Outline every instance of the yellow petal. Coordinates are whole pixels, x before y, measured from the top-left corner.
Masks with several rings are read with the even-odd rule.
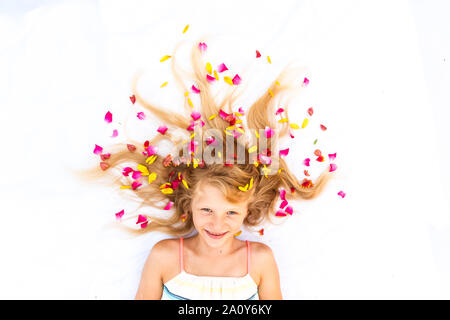
[[[233,85],[232,79],[230,77],[226,76],[225,75],[224,80],[225,82],[231,85]]]
[[[259,139],[259,134],[257,130],[255,130],[255,133],[258,139]]]
[[[198,166],[198,162],[197,159],[194,158],[193,161],[193,165],[194,169]]]
[[[255,167],[259,167],[257,166],[259,165],[257,161],[255,159],[254,163]]]
[[[214,70],[214,76],[216,80],[219,80],[219,78],[218,74],[216,70]]]
[[[131,189],[131,186],[127,185],[124,185],[119,188],[121,189]]]
[[[161,88],[167,85],[168,83],[169,82],[165,82],[160,86]]]
[[[189,92],[187,90],[184,95],[187,96],[189,95]]]
[[[227,130],[231,130],[235,129],[235,126],[230,126],[225,129]]]
[[[171,188],[164,188],[166,189],[161,189],[161,192],[165,194],[171,194],[173,193],[173,189]]]
[[[212,73],[212,67],[210,63],[208,61],[206,65],[206,69],[209,75],[210,74]]]
[[[182,182],[187,189],[189,189],[189,187],[186,181],[183,179]]]
[[[250,190],[252,188],[253,184],[253,176],[250,181],[249,187],[248,190]]]
[[[308,118],[305,118],[302,124],[302,128],[305,128],[307,126],[308,122]]]
[[[183,34],[188,30],[189,26],[190,25],[186,25],[183,31]]]
[[[194,136],[195,138],[196,133],[194,132],[195,133],[191,134],[190,138],[191,140]]]
[[[146,163],[150,165],[155,161],[157,157],[156,155],[153,155],[151,156],[146,159]]]
[[[154,173],[154,172],[150,174],[148,178],[148,182],[149,184],[155,181],[157,177],[157,173]]]
[[[219,158],[221,158],[221,152],[218,152]]]
[[[234,237],[240,236],[239,235],[243,232],[241,231],[237,232],[235,235],[234,233]]]
[[[299,129],[299,126],[297,124],[293,123],[291,123],[290,126],[292,129]]]
[[[242,120],[238,120],[234,123],[237,124],[243,123],[242,122]],[[243,115],[237,114],[241,116]]]
[[[268,61],[271,65],[271,61],[269,56],[267,56]]]
[[[235,115],[243,117],[242,116],[244,115],[237,112],[235,112]],[[243,121],[239,120],[240,121],[242,122]],[[238,123],[237,120],[236,123]],[[239,122],[239,123],[240,123],[241,122]]]
[[[280,123],[288,122],[288,118],[285,118],[278,120],[279,124]]]
[[[165,55],[164,57],[160,59],[160,62],[163,62],[172,57],[169,55]]]
[[[188,102],[191,107],[194,108],[192,101],[191,102],[190,98],[188,98]]]
[[[271,90],[272,89],[268,89],[268,91],[272,98],[274,96]]]
[[[229,131],[224,130],[227,135],[233,136],[234,135],[228,132]]]
[[[213,115],[208,118],[208,120],[212,120],[213,119],[218,115],[216,114]]]
[[[257,149],[257,145],[255,145],[250,148],[248,150],[249,153],[255,152]]]
[[[149,175],[149,172],[146,166],[139,164],[137,166],[138,170],[142,173],[140,174],[144,176]]]
[[[281,84],[277,81],[274,82],[278,85],[279,85]]]
[[[245,132],[242,128],[238,127],[238,128],[235,129],[243,134],[245,134]]]
[[[247,183],[245,187],[244,187],[239,186],[239,188],[238,186],[239,190],[246,192],[248,188],[248,184]]]

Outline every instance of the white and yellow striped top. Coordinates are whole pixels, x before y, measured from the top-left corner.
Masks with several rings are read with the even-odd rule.
[[[180,264],[181,272],[176,276],[164,284],[163,289],[162,300],[248,300],[255,300],[259,299],[257,286],[249,272],[250,268],[250,244],[247,239],[247,274],[242,277],[227,277],[199,276],[188,273],[184,271],[183,254],[183,238],[180,238]]]

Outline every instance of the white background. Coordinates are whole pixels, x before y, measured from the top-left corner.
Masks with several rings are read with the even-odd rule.
[[[290,117],[300,124],[311,105],[315,111],[310,130],[298,135],[287,159],[295,172],[302,174],[301,159],[312,152],[311,143],[321,133],[317,147],[325,153],[337,153],[336,178],[320,198],[314,201],[293,203],[296,214],[279,226],[266,225],[264,237],[245,231],[239,238],[265,242],[273,248],[280,271],[283,296],[287,299],[450,299],[450,192],[449,110],[449,49],[450,27],[445,15],[450,11],[450,5],[444,1],[279,1],[179,1],[158,3],[151,1],[0,1],[0,136],[3,150],[1,160],[0,299],[133,299],[137,287],[143,262],[154,243],[168,236],[152,233],[141,238],[130,238],[102,226],[114,220],[114,212],[133,207],[101,188],[81,184],[68,173],[67,167],[79,168],[98,163],[92,152],[95,143],[106,147],[114,125],[127,118],[143,140],[159,125],[135,120],[134,113],[140,109],[129,102],[131,77],[140,69],[148,72],[141,90],[145,97],[166,107],[179,108],[182,97],[169,75],[169,64],[158,63],[161,57],[171,52],[180,39],[192,44],[203,35],[216,36],[207,44],[213,66],[225,61],[233,75],[249,67],[249,101],[266,90],[266,85],[290,60],[295,59],[307,68],[311,83],[290,110]],[[114,114],[114,124],[107,125],[102,119],[108,110]],[[313,130],[320,123],[327,123],[329,130],[324,134]],[[254,59],[254,49],[261,51],[263,60]],[[343,200],[336,194],[340,189],[348,194]],[[191,26],[186,34],[181,34],[186,23]],[[272,65],[263,58],[271,56]],[[158,87],[168,80],[167,88]]]

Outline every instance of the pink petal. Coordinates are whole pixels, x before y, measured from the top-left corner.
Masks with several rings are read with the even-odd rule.
[[[140,120],[144,120],[145,119],[145,115],[144,112],[139,112],[138,114],[137,112],[137,116]]]
[[[274,130],[267,126],[265,128],[265,134],[267,138],[271,138],[273,135],[275,131]]]
[[[281,149],[279,153],[280,155],[281,156],[287,156],[289,152],[289,148],[282,150]]]
[[[310,166],[310,162],[309,164],[310,160],[310,158],[306,158],[303,162],[304,165],[306,166]]]
[[[124,210],[121,210],[121,211],[115,214],[117,220],[120,220],[124,214]]]
[[[232,81],[234,85],[239,85],[241,83],[241,79],[237,73],[234,78],[233,77]]]
[[[286,212],[285,214],[282,210],[278,210],[275,215],[275,216],[282,217],[286,216]]]
[[[284,109],[283,108],[279,108],[276,112],[275,116],[276,115],[278,115],[282,113],[283,111],[284,113]]]
[[[193,85],[192,86],[191,88],[193,92],[198,94],[199,92],[200,94],[200,90]]]
[[[168,130],[167,126],[163,125],[162,126],[158,126],[160,127],[156,130],[160,133],[163,134],[166,134],[164,133]]]
[[[99,155],[102,153],[103,149],[101,146],[95,145],[95,149],[94,149],[93,153]]]
[[[217,69],[219,73],[223,72],[227,70],[228,70],[228,69],[224,63],[223,63],[219,65]]]
[[[148,221],[146,221],[140,225],[142,229],[143,228],[146,228],[148,224]]]
[[[346,194],[342,191],[338,192],[338,195],[342,197],[343,198],[344,198]]]
[[[330,164],[330,168],[329,172],[332,172],[336,170],[337,169],[337,165],[333,163]]]
[[[199,120],[201,121],[201,126],[202,128],[205,124],[203,120]]]
[[[194,127],[195,125],[193,122],[186,130],[190,131],[194,131]]]
[[[217,142],[214,137],[208,137],[206,140],[207,145],[212,144],[214,146],[218,145],[217,144]]]
[[[175,202],[169,201],[165,207],[164,206],[164,210],[170,210],[172,207],[174,203]]]
[[[293,214],[293,208],[290,206],[288,206],[285,210],[285,212],[291,215]]]
[[[139,214],[138,219],[136,223],[137,224],[144,222],[148,221],[146,220],[148,219],[144,216],[142,215],[140,215]]]
[[[112,121],[112,113],[108,111],[105,116],[105,119],[104,119],[107,123],[111,123]]]
[[[134,181],[132,184],[132,189],[135,190],[140,186],[143,184],[137,181]]]
[[[288,203],[288,201],[287,200],[283,200],[281,204],[280,203],[280,208],[283,209],[284,209],[284,208]]]
[[[130,175],[128,174],[134,171],[131,167],[126,167],[122,170],[122,174],[125,176],[126,176]]]
[[[198,47],[201,52],[205,52],[207,49],[207,47],[206,43],[200,43],[199,42]]]
[[[239,113],[241,114],[245,114],[245,112],[241,106],[238,110]]]
[[[195,111],[191,113],[191,117],[192,117],[194,121],[196,121],[201,118],[201,113],[197,111]]]
[[[141,172],[137,170],[138,171],[133,171],[132,177],[135,181],[136,180],[142,177],[142,176]]]
[[[305,77],[303,83],[304,86],[307,86],[309,83],[309,79]]]
[[[158,150],[158,147],[156,146],[148,146],[150,147],[146,148],[147,154],[148,157],[152,156],[156,154]]]
[[[230,115],[221,109],[219,111],[219,116],[225,120],[225,119]]]
[[[282,200],[286,200],[285,196],[286,194],[286,190],[282,189],[281,191],[280,189],[280,197]]]
[[[330,162],[331,161],[335,160],[336,156],[336,153],[332,154],[328,154],[329,158]]]
[[[206,76],[208,82],[211,83],[215,81],[216,79],[217,78],[210,76],[208,73]]]
[[[111,154],[109,153],[105,153],[107,154],[101,154],[100,156],[102,160],[103,161],[104,161],[110,158]]]
[[[111,137],[112,138],[114,138],[118,136],[118,131],[119,130],[115,129],[114,128],[113,133]]]

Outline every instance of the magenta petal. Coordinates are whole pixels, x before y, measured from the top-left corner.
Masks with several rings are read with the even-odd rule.
[[[223,63],[219,65],[217,69],[219,73],[223,72],[227,70],[228,70],[228,69],[224,63]]]
[[[343,198],[344,198],[346,194],[342,191],[338,192],[338,195],[342,197]]]
[[[202,128],[205,124],[203,120],[199,120],[201,121],[201,126]]]
[[[291,215],[293,214],[293,208],[290,206],[288,206],[285,210],[285,212]]]
[[[191,117],[192,117],[194,121],[196,121],[201,118],[201,113],[197,111],[195,111],[191,113]]]
[[[112,138],[114,138],[118,136],[118,131],[119,130],[115,129],[114,128],[113,133],[111,137]]]
[[[241,106],[238,110],[239,113],[244,115],[245,113],[244,109],[243,109]]]
[[[241,83],[241,79],[237,73],[234,78],[232,80],[233,84],[236,85],[240,84]]]
[[[283,189],[281,190],[280,191],[280,197],[282,200],[286,200],[285,195],[286,195],[286,191],[287,190]]]
[[[278,210],[275,215],[275,216],[282,217],[286,216],[286,212],[285,214],[282,210]]]
[[[144,112],[139,112],[138,114],[137,112],[137,116],[140,120],[144,120],[145,119],[145,115]]]
[[[226,120],[225,119],[230,115],[221,109],[219,111],[219,115],[222,119]]]
[[[137,181],[134,181],[132,184],[132,189],[135,190],[140,186],[143,184]]]
[[[170,210],[172,207],[174,203],[175,202],[169,201],[164,208],[164,210]]]
[[[265,128],[265,134],[267,138],[271,138],[273,135],[275,131],[271,128],[267,126]]]
[[[337,169],[337,165],[333,163],[330,164],[330,168],[329,172],[332,172],[336,170]]]
[[[111,123],[112,121],[112,113],[108,111],[105,116],[105,119],[104,119],[107,123]]]
[[[194,128],[195,124],[191,124],[186,130],[190,131],[194,131]]]
[[[201,52],[205,52],[207,49],[207,47],[206,43],[200,43],[199,42],[198,47]]]
[[[285,206],[289,203],[288,202],[287,200],[283,200],[281,204],[280,203],[280,208],[283,209],[285,208],[283,207],[287,207]]]
[[[216,79],[217,78],[210,76],[208,73],[206,76],[208,82],[211,83],[215,81]]]
[[[193,92],[198,94],[199,92],[200,94],[200,90],[193,85],[192,86],[191,88]]]
[[[336,153],[332,154],[328,154],[329,158],[330,162],[331,161],[335,160],[336,156]]]
[[[303,83],[304,86],[307,86],[309,83],[309,79],[306,77],[305,76]]]
[[[168,130],[167,126],[163,125],[162,126],[158,126],[160,127],[156,130],[160,133],[163,134],[166,134],[164,133]]]
[[[156,154],[158,150],[158,147],[156,146],[149,146],[146,150],[148,151],[148,155],[147,156],[149,157]]]
[[[284,109],[283,108],[279,108],[276,112],[275,116],[276,115],[278,115],[282,113],[283,111],[284,113]]]
[[[148,221],[146,221],[139,226],[142,228],[146,228],[148,224]]]
[[[101,146],[95,145],[95,149],[94,149],[93,153],[99,155],[102,153],[103,149]]]
[[[115,214],[117,220],[120,220],[124,214],[124,210],[121,210],[121,211]]]
[[[306,158],[303,162],[304,165],[306,166],[310,166],[310,162],[309,164],[310,160],[310,158]]]
[[[132,177],[135,181],[136,180],[142,177],[142,175],[140,171],[133,171]]]
[[[134,171],[131,167],[125,167],[122,172],[122,173],[124,176],[128,176],[129,174],[130,173]]]
[[[289,152],[289,148],[282,150],[281,149],[279,153],[280,155],[281,156],[287,156]]]
[[[142,215],[140,215],[139,214],[138,219],[136,223],[137,224],[144,222],[148,221],[146,220],[148,219],[144,216]]]

